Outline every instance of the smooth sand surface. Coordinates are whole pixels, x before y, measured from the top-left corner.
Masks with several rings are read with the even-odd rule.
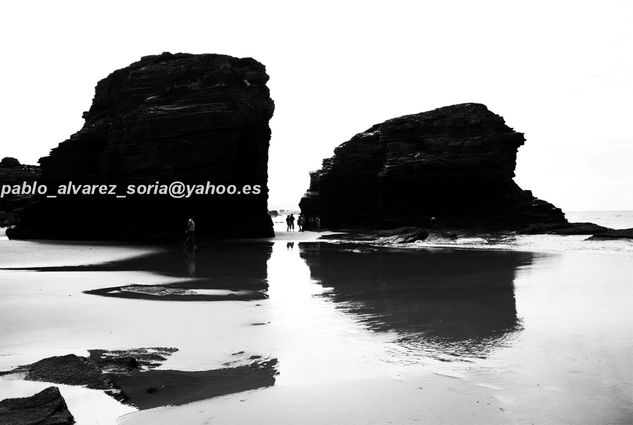
[[[247,365],[255,355],[279,360],[275,386],[186,404],[128,413],[119,420],[125,424],[159,424],[410,423],[528,423],[563,424],[630,423],[633,419],[633,378],[630,365],[633,358],[633,260],[626,252],[567,251],[552,253],[429,249],[417,251],[327,244],[311,240],[226,245],[221,258],[202,248],[192,275],[185,253],[157,257],[154,249],[108,246],[76,246],[39,243],[0,241],[0,252],[9,252],[23,266],[63,266],[107,262],[108,268],[50,268],[40,271],[0,269],[0,371],[51,356],[72,353],[87,355],[86,350],[163,346],[179,348],[158,370],[198,371]],[[157,301],[96,296],[83,291],[130,284],[163,285],[201,277],[224,286],[229,280],[241,285],[265,279],[267,299],[247,301]],[[71,413],[81,417],[79,424],[114,423],[115,418],[131,410],[100,392],[62,385]],[[0,398],[31,395],[49,384],[0,378]],[[2,256],[4,266],[13,261]]]
[[[633,417],[631,360],[633,356],[633,316],[629,308],[633,298],[631,258],[580,252],[542,255],[529,253],[433,251],[420,258],[394,250],[391,256],[353,247],[343,254],[332,253],[327,245],[319,249],[313,244],[289,248],[284,243],[275,245],[269,265],[270,303],[274,305],[269,330],[279,345],[276,349],[281,373],[274,388],[194,403],[189,405],[133,413],[121,419],[122,424],[215,423],[219,424],[432,423],[462,424],[527,423],[566,424],[629,423]],[[488,296],[467,298],[461,292],[469,286],[476,286]],[[418,279],[419,288],[404,270],[427,269],[427,275]],[[448,279],[456,292],[437,290],[434,284]],[[307,262],[302,265],[291,259],[298,254]]]

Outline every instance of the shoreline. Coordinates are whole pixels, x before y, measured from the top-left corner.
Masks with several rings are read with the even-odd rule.
[[[622,285],[621,271],[633,252],[633,244],[625,241],[586,241],[583,236],[519,235],[497,239],[497,245],[457,237],[451,246],[434,246],[433,232],[427,240],[402,244],[346,240],[337,232],[280,232],[279,238],[241,239],[200,245],[193,275],[189,275],[186,256],[179,246],[142,247],[111,244],[76,244],[2,240],[0,244],[39,254],[22,267],[2,267],[6,317],[22,317],[36,321],[31,325],[3,330],[12,344],[3,350],[5,365],[27,357],[35,360],[94,347],[117,350],[133,347],[176,347],[180,350],[149,375],[130,376],[125,385],[150,409],[115,416],[124,424],[173,423],[176,417],[199,424],[213,416],[221,423],[251,424],[254,414],[267,406],[269,423],[302,423],[310,417],[284,411],[286,403],[314,414],[316,424],[328,415],[318,413],[321,402],[332,406],[344,423],[355,423],[348,408],[356,403],[380,403],[386,387],[400,400],[409,400],[401,408],[417,418],[454,418],[456,423],[466,423],[471,412],[487,423],[503,423],[532,414],[509,401],[513,397],[532,397],[535,403],[542,403],[541,393],[553,398],[558,393],[545,389],[528,394],[524,388],[551,380],[564,387],[565,383],[528,362],[532,381],[519,360],[524,349],[538,359],[551,341],[550,330],[534,333],[533,328],[574,318],[555,315],[557,303],[581,306],[588,300],[573,300],[588,290],[599,295],[590,297],[592,311],[602,318],[615,306],[610,297],[608,310],[596,310],[595,302],[606,297],[614,283],[592,285],[598,271],[606,267]],[[129,285],[168,287],[176,281],[182,288],[199,278],[216,288],[240,285],[247,287],[266,280],[265,298],[239,301],[221,296],[216,300],[167,298],[163,300],[93,296],[89,292]],[[214,383],[202,384],[191,377],[212,378],[199,372],[246,366],[252,355],[277,360],[280,373],[268,389],[239,392],[232,396],[214,393]],[[200,401],[178,406],[154,408],[163,381],[199,394]],[[93,390],[60,386],[71,413],[91,410],[82,400]],[[574,362],[585,364],[605,352],[618,353],[594,343],[594,337],[585,335],[590,352]],[[24,388],[36,388],[34,383],[0,380],[3,394],[24,394]],[[529,293],[540,286],[545,291],[560,290],[564,293],[547,300]],[[590,321],[588,329],[604,337],[614,332]],[[464,407],[451,413],[448,408],[458,391]],[[383,415],[398,423],[412,422],[396,411]],[[490,362],[503,365],[505,373],[489,375]],[[338,387],[348,392],[347,405],[335,396]],[[602,388],[591,370],[585,368],[594,388]],[[519,384],[504,379],[505,374],[522,377]],[[624,247],[626,259],[614,254],[616,246]],[[428,411],[423,413],[418,406],[421,396]],[[594,402],[615,407],[609,398]],[[567,388],[568,393],[581,397],[575,388]],[[55,337],[39,338],[53,329]],[[549,358],[556,368],[566,367]],[[578,308],[582,318],[587,307]],[[182,403],[194,401],[183,395]],[[47,266],[34,266],[41,259]],[[384,417],[372,410],[373,418]]]

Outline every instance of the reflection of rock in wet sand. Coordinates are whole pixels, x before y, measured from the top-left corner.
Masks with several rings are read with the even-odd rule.
[[[167,276],[189,279],[185,281],[158,285],[148,285],[141,282],[130,282],[125,285],[102,288],[85,292],[92,294],[124,298],[160,300],[197,301],[232,300],[254,300],[266,298],[267,280],[267,271],[266,264],[270,256],[272,248],[271,244],[225,242],[200,246],[195,252],[178,248],[106,263],[90,265],[28,268],[32,270],[45,271],[145,271]]]
[[[199,371],[155,370],[169,356],[177,350],[173,348],[142,348],[130,350],[90,350],[90,357],[83,357],[72,354],[61,356],[50,357],[29,365],[21,366],[3,374],[22,373],[25,380],[48,382],[69,385],[79,385],[101,390],[120,401],[144,409],[167,405],[177,405],[227,394],[245,391],[275,385],[277,359],[263,359],[259,356],[251,356],[248,363],[225,368]]]
[[[489,347],[501,338],[519,328],[515,304],[513,280],[518,267],[532,263],[533,254],[509,251],[443,250],[378,249],[356,245],[338,245],[323,243],[301,243],[301,255],[310,268],[312,277],[326,287],[333,288],[329,296],[345,310],[356,315],[372,329],[379,331],[397,331],[401,344],[417,346],[432,345],[438,346],[449,354],[484,355]]]

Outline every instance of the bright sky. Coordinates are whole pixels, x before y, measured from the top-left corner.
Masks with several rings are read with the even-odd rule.
[[[53,1],[5,1],[0,8],[0,37],[3,57],[0,75],[2,130],[0,156],[12,156],[31,164],[82,126],[81,113],[89,108],[97,81],[146,55],[164,52],[222,53],[240,57],[253,57],[265,64],[271,78],[269,86],[277,107],[273,118],[269,168],[270,208],[295,207],[308,185],[308,171],[319,168],[322,159],[332,155],[333,148],[372,125],[394,117],[461,102],[480,102],[504,117],[510,126],[526,134],[527,142],[518,153],[517,182],[524,188],[566,210],[633,209],[633,39],[633,1],[620,1],[379,1],[260,1]]]

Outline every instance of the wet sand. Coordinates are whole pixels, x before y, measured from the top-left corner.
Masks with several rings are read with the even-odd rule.
[[[184,386],[188,372],[245,367],[259,357],[278,359],[274,386],[167,407],[131,412],[118,420],[125,424],[188,424],[459,423],[627,423],[633,419],[633,378],[630,365],[633,358],[632,257],[625,252],[568,251],[553,253],[488,250],[385,248],[315,242],[313,235],[290,235],[273,244],[267,241],[226,245],[226,254],[206,257],[202,247],[193,275],[181,250],[153,257],[159,249],[91,246],[97,253],[103,248],[103,259],[96,253],[80,261],[86,247],[24,243],[19,270],[0,270],[0,371],[54,355],[85,354],[88,348],[122,349],[143,346],[178,347],[177,351],[155,370],[161,376],[178,370]],[[99,289],[132,285],[183,285],[196,280],[207,281],[207,290],[260,284],[265,298],[254,300],[203,300],[187,301],[105,297],[88,293]],[[94,390],[60,386],[71,412],[85,424],[98,423],[86,412],[99,412],[99,423],[113,423],[125,412],[95,395]],[[28,395],[48,384],[0,378],[0,398]],[[28,261],[28,251],[65,252],[51,261],[42,255]],[[138,388],[154,388],[154,383],[144,382]],[[3,267],[12,261],[0,258]]]

